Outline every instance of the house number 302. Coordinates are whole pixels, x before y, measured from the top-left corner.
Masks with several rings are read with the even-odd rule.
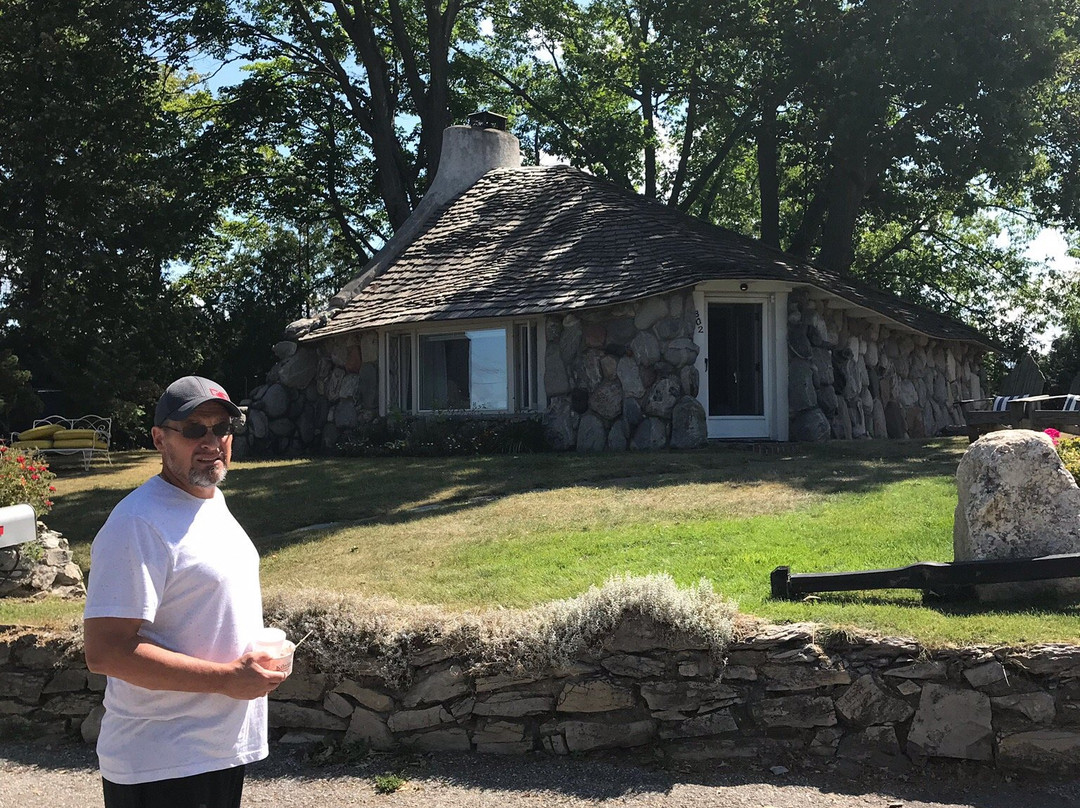
[[[700,312],[695,310],[695,320],[697,333],[704,333],[703,323],[702,318]]]

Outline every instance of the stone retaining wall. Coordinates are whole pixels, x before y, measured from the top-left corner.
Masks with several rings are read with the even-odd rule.
[[[673,639],[659,625],[640,618],[624,620],[605,643],[603,652],[542,675],[474,675],[447,649],[435,645],[412,654],[409,684],[393,688],[373,673],[333,682],[309,656],[298,659],[295,672],[272,697],[270,719],[274,738],[280,743],[359,742],[377,749],[460,750],[513,754],[535,752],[562,755],[608,750],[675,763],[743,762],[746,766],[883,767],[899,770],[933,757],[966,759],[1005,769],[1074,772],[1080,763],[1080,648],[1053,644],[1024,649],[979,647],[931,651],[903,638],[856,638],[805,624],[761,628],[731,645],[720,667],[700,644],[685,637]],[[0,635],[0,734],[97,737],[104,678],[87,673],[73,638],[10,631]]]
[[[67,539],[58,532],[51,530],[42,522],[38,520],[36,540],[17,547],[0,548],[0,597],[39,595],[46,592],[63,597],[81,597],[86,594],[80,567],[72,561],[72,556]]]

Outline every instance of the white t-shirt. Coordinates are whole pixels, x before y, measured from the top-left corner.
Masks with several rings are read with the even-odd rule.
[[[138,618],[145,621],[139,633],[166,648],[207,661],[229,662],[242,655],[263,625],[257,550],[228,510],[223,496],[217,489],[211,499],[199,499],[155,475],[118,504],[92,543],[90,577],[84,617]],[[104,701],[105,709],[97,749],[103,778],[122,785],[176,778],[233,767],[267,757],[267,699],[237,700],[223,695],[146,689],[109,676]]]

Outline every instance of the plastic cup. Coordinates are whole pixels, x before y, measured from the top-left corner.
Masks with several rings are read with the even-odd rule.
[[[267,669],[282,672],[288,675],[292,673],[295,644],[290,641],[285,640],[277,653],[273,654],[273,658],[263,663],[262,666]]]
[[[253,644],[253,651],[258,651],[267,653],[272,656],[276,656],[280,655],[283,645],[286,641],[286,634],[283,630],[276,628],[268,627],[262,629],[256,636]]]
[[[295,644],[288,640],[284,631],[276,628],[264,628],[257,635],[252,645],[252,651],[268,654],[272,659],[261,663],[264,668],[289,674],[292,670]]]

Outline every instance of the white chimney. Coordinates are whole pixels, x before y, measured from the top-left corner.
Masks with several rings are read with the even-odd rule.
[[[505,118],[488,112],[480,112],[469,116],[470,126],[455,125],[444,130],[439,167],[436,175],[420,203],[399,230],[367,264],[359,276],[342,288],[329,303],[331,310],[345,305],[392,262],[416,238],[425,222],[434,211],[466,191],[487,172],[495,168],[517,168],[521,166],[521,156],[518,139],[505,130]]]
[[[437,206],[444,204],[464,192],[489,170],[496,168],[516,168],[521,166],[521,156],[518,139],[508,132],[493,128],[484,128],[474,125],[462,126],[449,126],[444,132],[438,172],[417,209],[418,213],[430,204]]]

